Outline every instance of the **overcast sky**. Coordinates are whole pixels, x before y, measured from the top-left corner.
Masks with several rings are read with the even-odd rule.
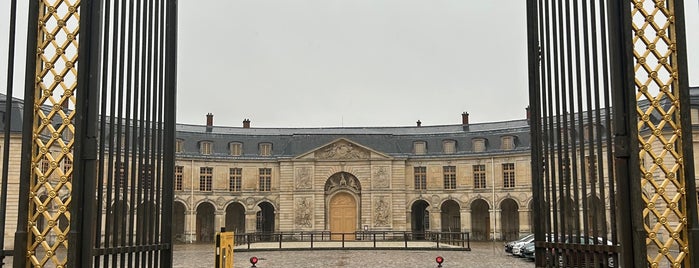
[[[476,1],[456,0],[300,0],[287,1],[271,0],[207,0],[203,1],[180,1],[180,17],[178,122],[204,124],[206,113],[213,112],[215,125],[241,126],[243,118],[250,118],[253,127],[340,126],[397,126],[414,125],[418,119],[425,125],[461,123],[461,112],[468,111],[472,123],[525,118],[525,108],[528,104],[527,77],[525,0]],[[690,35],[693,70],[699,71],[699,37],[698,14],[697,0],[686,3],[692,12]],[[699,85],[699,75],[693,75],[693,85]]]
[[[214,125],[241,126],[243,119],[250,118],[253,127],[411,126],[418,120],[427,125],[460,123],[462,112],[469,111],[471,122],[484,122],[524,118],[528,103],[527,77],[525,0],[476,1],[470,0],[179,0],[178,123],[204,124],[206,113],[214,113]],[[699,0],[686,0],[690,84],[699,86]],[[7,0],[0,2],[1,36],[5,37]],[[2,65],[6,64],[7,41],[0,43]],[[19,21],[22,25],[27,18],[22,17]]]

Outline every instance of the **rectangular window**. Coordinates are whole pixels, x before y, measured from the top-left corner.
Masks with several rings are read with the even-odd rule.
[[[151,187],[152,181],[152,166],[149,164],[144,164],[140,166],[140,177],[141,185],[144,189],[148,189]]]
[[[503,165],[502,163],[503,171],[503,182],[504,188],[511,188],[515,187],[515,168],[514,163],[504,163]]]
[[[422,141],[417,141],[413,143],[414,149],[414,153],[418,155],[422,155],[426,153],[426,142]]]
[[[115,175],[116,181],[115,183],[121,188],[125,188],[127,185],[126,173],[125,166],[122,162],[116,162],[115,165]]]
[[[473,151],[476,152],[484,152],[485,150],[485,140],[483,139],[474,139],[473,142]]]
[[[229,189],[229,191],[233,191],[237,192],[241,191],[242,175],[242,168],[230,168]]]
[[[66,176],[68,173],[68,172],[72,170],[73,166],[73,161],[66,157],[63,161],[63,172]]]
[[[212,183],[213,171],[213,167],[201,167],[200,170],[200,185],[199,190],[202,191],[212,191]]]
[[[259,191],[271,191],[271,169],[269,168],[260,168],[259,171]]]
[[[592,184],[595,184],[597,179],[597,160],[595,155],[591,155],[589,156],[585,156],[585,161],[587,176],[588,182]],[[643,166],[644,162],[645,161],[641,161],[641,166]]]
[[[444,189],[456,189],[456,167],[454,166],[445,166],[443,167],[444,185]]]
[[[414,167],[415,188],[417,190],[422,190],[426,189],[426,167]]]
[[[456,152],[456,142],[452,140],[447,140],[443,142],[443,152],[446,154],[452,154]]]
[[[272,151],[272,144],[270,143],[263,143],[259,144],[259,155],[262,156],[270,156]]]
[[[212,154],[212,143],[210,142],[200,142],[200,153],[206,155],[208,155]]]
[[[45,176],[49,169],[49,162],[48,158],[44,156],[40,162],[41,170],[41,171]]]
[[[233,156],[238,156],[242,155],[242,144],[240,143],[230,143],[230,154]]]
[[[485,165],[474,165],[473,167],[474,187],[476,189],[481,189],[486,188],[486,178]]]
[[[182,181],[184,174],[184,167],[182,166],[175,166],[175,191],[182,191]]]
[[[176,153],[180,153],[183,152],[183,146],[184,142],[185,141],[177,139],[179,140],[176,140],[176,144],[175,151]]]
[[[691,112],[690,119],[691,117],[691,123],[694,124],[699,124],[699,109],[695,108],[693,108],[689,111]]]

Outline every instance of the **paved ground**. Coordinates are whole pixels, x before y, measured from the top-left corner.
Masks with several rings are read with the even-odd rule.
[[[260,259],[257,266],[261,268],[268,267],[355,267],[359,268],[388,267],[402,268],[415,267],[437,267],[435,260],[436,256],[442,256],[445,260],[443,268],[456,267],[534,267],[534,263],[525,259],[514,257],[504,252],[502,242],[486,243],[472,243],[472,251],[404,250],[331,250],[281,251],[239,252],[234,254],[235,268],[245,268],[250,267],[249,258],[254,255]],[[213,267],[213,245],[175,245],[174,267],[196,267],[205,268]]]
[[[250,267],[249,258],[256,255],[260,260],[257,267],[264,268],[274,267],[279,268],[314,267],[341,267],[372,268],[376,267],[387,268],[436,267],[435,258],[441,255],[446,260],[443,264],[444,268],[456,267],[460,268],[469,267],[534,267],[533,262],[525,259],[514,257],[504,252],[502,242],[478,242],[470,244],[472,251],[407,250],[318,250],[238,252],[234,254],[235,268],[245,268]],[[209,244],[180,244],[175,246],[174,255],[174,268],[214,268],[214,246]],[[6,258],[4,267],[11,267],[11,261]]]

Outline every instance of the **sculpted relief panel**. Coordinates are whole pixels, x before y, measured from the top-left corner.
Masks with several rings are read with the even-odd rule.
[[[323,148],[316,152],[316,158],[327,159],[366,159],[370,157],[370,153],[366,150],[346,141],[339,141]]]
[[[390,183],[389,178],[390,178],[389,169],[388,167],[378,167],[374,169],[373,178],[373,183],[374,187],[379,188],[385,188],[389,187]]]
[[[312,180],[311,169],[308,167],[300,167],[302,168],[297,168],[295,173],[296,183],[296,188],[299,189],[311,189],[312,187]]]
[[[340,189],[344,189],[349,190],[353,192],[359,193],[361,190],[361,186],[359,180],[353,175],[349,173],[345,172],[340,172],[331,176],[326,182],[325,189],[326,193],[330,193],[336,190]]]
[[[380,197],[375,200],[374,219],[374,227],[390,227],[390,207],[389,202],[385,201],[384,197]]]
[[[297,227],[308,228],[312,228],[312,203],[311,198],[305,197],[296,200],[295,205],[295,218],[294,222]]]

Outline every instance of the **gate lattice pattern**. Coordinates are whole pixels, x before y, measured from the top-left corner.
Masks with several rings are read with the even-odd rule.
[[[673,1],[646,1],[641,0],[633,2],[632,15],[633,41],[635,64],[634,63],[638,124],[638,142],[641,149],[639,155],[642,178],[641,183],[642,192],[644,225],[647,235],[646,244],[648,248],[647,258],[649,267],[665,267],[664,262],[676,268],[683,264],[688,265],[689,244],[687,229],[687,215],[686,192],[693,189],[687,189],[682,148],[682,120],[689,120],[680,116],[678,58]]]
[[[33,142],[31,164],[31,173],[29,201],[28,241],[27,255],[32,266],[44,266],[49,262],[58,267],[62,267],[66,264],[67,236],[69,229],[71,197],[73,165],[74,126],[73,121],[75,114],[75,94],[77,72],[79,15],[78,11],[79,1],[41,1],[39,5],[39,29],[37,39],[35,97],[33,104],[34,118]]]

